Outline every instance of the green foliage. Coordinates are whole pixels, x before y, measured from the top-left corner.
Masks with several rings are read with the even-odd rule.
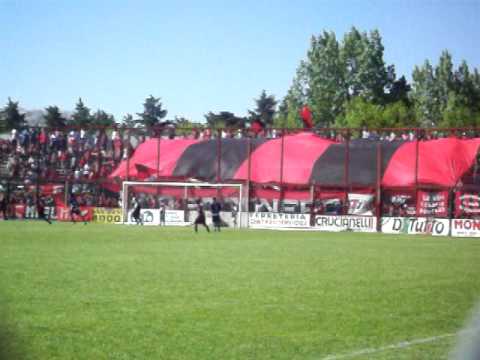
[[[218,129],[223,128],[245,128],[246,119],[243,117],[239,117],[232,113],[227,111],[222,111],[217,113],[210,112],[204,115],[208,126],[210,128]]]
[[[291,86],[283,100],[281,102],[277,113],[275,117],[273,126],[277,128],[302,128],[303,124],[299,115],[299,111],[303,105],[307,102],[307,98],[306,91],[307,83],[306,66],[304,62],[301,63],[297,70]]]
[[[172,121],[176,128],[176,134],[181,135],[187,135],[191,134],[191,129],[203,129],[204,125],[198,122],[194,122],[184,117],[180,117],[176,116],[173,121]]]
[[[145,99],[144,105],[143,103],[144,111],[136,114],[140,117],[136,122],[142,126],[149,128],[159,125],[166,116],[168,112],[167,110],[162,108],[161,98],[156,98],[151,95]]]
[[[448,128],[455,127],[465,127],[478,126],[480,123],[480,118],[479,113],[474,112],[470,106],[468,106],[468,99],[464,96],[451,91],[448,95],[447,103],[445,108],[442,114],[442,119],[439,124],[439,126]]]
[[[75,107],[75,111],[72,116],[70,123],[71,125],[83,127],[89,126],[93,123],[93,118],[88,107],[87,108],[80,97]]]
[[[134,128],[137,123],[136,122],[131,114],[125,114],[122,120],[121,125],[124,128]]]
[[[255,110],[249,112],[249,117],[251,121],[258,119],[268,126],[273,125],[277,102],[274,96],[272,95],[267,96],[266,92],[267,91],[263,90],[260,95],[258,99],[255,99],[256,106]]]
[[[339,123],[335,124],[340,127],[345,127],[360,128],[365,126],[371,128],[378,128],[383,127],[384,123],[383,112],[382,107],[367,101],[361,97],[356,97],[346,104],[345,118],[339,118]]]
[[[92,119],[92,125],[103,126],[112,126],[116,124],[115,120],[113,115],[109,114],[104,111],[99,109],[93,116]]]
[[[404,76],[403,76],[393,82],[386,99],[388,103],[393,103],[401,101],[409,108],[412,106],[409,96],[410,90],[411,92],[411,87],[408,83]]]
[[[422,126],[426,127],[431,126],[456,127],[475,126],[478,124],[478,115],[480,112],[480,80],[477,69],[471,74],[467,63],[464,60],[457,69],[454,69],[451,54],[447,51],[443,51],[440,57],[438,65],[434,68],[427,60],[423,66],[415,68],[413,74],[413,90],[411,96],[414,105],[417,118]]]
[[[368,101],[361,97],[357,97],[347,103],[346,107],[345,116],[339,117],[336,120],[335,126],[340,127],[363,128],[361,127],[374,128],[414,127],[416,124],[414,120],[414,114],[410,109],[403,101],[399,101],[385,105],[379,105]]]
[[[1,311],[7,314],[0,323],[1,330],[9,330],[8,347],[0,350],[5,359],[216,359],[307,359],[350,358],[349,354],[365,349],[383,348],[382,352],[350,357],[357,359],[447,359],[455,338],[440,339],[431,343],[388,350],[387,345],[444,334],[457,333],[480,295],[480,254],[477,240],[381,234],[244,230],[194,234],[192,227],[140,227],[116,225],[77,225],[56,223],[5,221],[0,223],[0,257]]]
[[[340,59],[340,50],[339,45],[333,32],[325,32],[317,37],[313,36],[311,40],[311,45],[307,55],[307,60],[305,64],[305,71],[307,90],[307,102],[311,109],[313,115],[313,119],[316,124],[327,126],[333,123],[336,116],[341,113],[346,94],[342,85],[344,82],[344,73]]]
[[[20,114],[18,102],[14,102],[11,98],[8,98],[8,101],[4,108],[0,112],[0,130],[5,131],[5,130],[18,129],[26,125],[25,118],[25,114]]]
[[[383,60],[384,49],[379,31],[375,29],[369,33],[360,33],[354,26],[344,37],[342,42],[338,42],[334,33],[325,31],[319,35],[312,37],[306,60],[301,63],[296,76],[283,104],[283,112],[279,117],[280,121],[286,123],[287,119],[291,122],[295,122],[293,114],[299,111],[302,105],[308,104],[312,110],[314,121],[317,126],[329,126],[340,122],[351,121],[346,119],[346,106],[357,97],[361,97],[368,102],[379,105],[397,101],[401,91],[407,90],[406,83],[398,83],[394,94],[389,98],[389,92],[395,84],[395,73],[393,65],[387,66]],[[291,105],[296,106],[295,111],[290,111]]]
[[[386,104],[383,108],[383,126],[388,128],[399,127],[403,128],[408,127],[418,127],[413,109],[405,101],[399,100],[399,101],[391,103]]]
[[[420,126],[425,127],[432,127],[437,123],[441,115],[440,106],[437,93],[437,88],[434,71],[433,67],[427,59],[422,67],[415,66],[412,76],[413,79],[412,92],[411,96],[414,103],[416,119],[419,121]]]
[[[61,113],[58,107],[56,106],[50,106],[44,109],[46,111],[44,115],[45,125],[50,128],[61,128],[66,126],[67,120]]]

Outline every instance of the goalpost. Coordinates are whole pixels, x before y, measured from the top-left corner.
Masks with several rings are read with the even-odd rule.
[[[221,218],[225,226],[234,227],[244,227],[248,226],[247,212],[248,208],[243,192],[243,185],[230,183],[218,184],[195,182],[158,182],[124,181],[121,194],[123,223],[129,224],[133,222],[131,218],[132,206],[132,200],[134,196],[141,205],[141,216],[145,225],[170,225],[183,226],[190,225],[196,217],[196,203],[200,198],[206,211],[207,223],[211,222],[210,205],[215,196],[222,206]]]

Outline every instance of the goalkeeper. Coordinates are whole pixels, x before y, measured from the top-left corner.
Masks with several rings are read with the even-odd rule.
[[[197,213],[198,211],[197,217],[194,222],[194,229],[197,234],[198,230],[198,225],[202,225],[206,228],[207,232],[210,232],[210,230],[207,224],[206,223],[206,219],[204,209],[200,199],[198,199],[197,202]]]

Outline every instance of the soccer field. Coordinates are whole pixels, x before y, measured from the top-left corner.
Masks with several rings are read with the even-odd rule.
[[[108,225],[57,223],[51,226],[38,222],[0,222],[0,357],[36,359],[381,359],[446,359],[456,340],[455,333],[461,329],[480,296],[480,240],[375,234],[226,230],[219,233],[193,233],[192,228],[163,228]]]

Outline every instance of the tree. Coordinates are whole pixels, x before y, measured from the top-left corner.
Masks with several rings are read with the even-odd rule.
[[[431,127],[438,123],[441,117],[440,106],[438,99],[436,82],[433,67],[427,59],[422,67],[415,66],[412,76],[413,81],[412,88],[411,97],[414,103],[415,116],[420,126],[425,127]]]
[[[62,128],[66,126],[67,119],[62,115],[58,107],[56,106],[50,106],[46,108],[45,109],[45,113],[43,116],[46,126],[50,128]]]
[[[104,111],[100,109],[95,112],[95,113],[92,118],[92,125],[103,126],[112,126],[116,124],[115,120],[113,115],[109,114]]]
[[[83,127],[91,125],[93,120],[89,108],[85,106],[81,98],[80,97],[76,105],[75,111],[72,116],[71,121],[71,125]]]
[[[136,124],[136,122],[131,114],[127,113],[123,118],[121,124],[122,127],[125,128],[134,128]]]
[[[410,90],[411,92],[411,87],[408,83],[404,76],[402,76],[397,80],[393,82],[389,92],[387,96],[387,103],[395,103],[400,101],[409,107],[412,105],[409,96]]]
[[[144,111],[136,114],[141,118],[136,121],[137,123],[148,128],[150,128],[161,124],[163,118],[167,115],[168,111],[162,108],[161,98],[156,98],[151,95],[145,99],[144,105],[143,103]]]
[[[395,79],[395,70],[393,65],[387,66],[383,58],[384,50],[381,37],[377,29],[368,33],[360,33],[354,26],[344,37],[342,43],[338,42],[334,33],[325,31],[317,36],[312,36],[306,60],[301,63],[293,83],[286,96],[282,101],[276,123],[287,124],[299,123],[298,112],[301,107],[306,104],[311,108],[316,126],[328,126],[345,122],[346,107],[350,101],[361,95],[367,102],[379,105],[397,101],[388,99],[389,92],[393,87]]]
[[[314,120],[317,125],[321,124],[327,126],[333,123],[335,119],[343,110],[343,104],[345,100],[344,83],[343,77],[344,73],[340,59],[340,49],[334,33],[325,31],[317,37],[312,36],[311,46],[307,54],[306,70],[307,84],[307,102],[312,111]]]
[[[0,112],[0,129],[5,130],[18,129],[26,125],[25,114],[21,114],[19,110],[19,106],[17,102],[12,101],[9,97],[6,105]]]
[[[344,35],[343,42],[340,52],[340,59],[344,74],[343,76],[344,80],[343,84],[346,98],[348,100],[361,94],[363,87],[360,74],[361,70],[361,65],[362,55],[365,51],[366,39],[366,34],[361,34],[354,26],[350,31]]]
[[[446,107],[451,91],[454,91],[454,83],[453,64],[451,54],[446,50],[444,50],[441,55],[439,59],[439,63],[435,69],[435,80],[436,94],[439,108],[441,113]]]
[[[386,99],[386,91],[390,89],[395,79],[395,71],[393,65],[387,66],[383,58],[384,52],[384,48],[379,31],[375,29],[368,34],[365,32],[361,33],[353,26],[350,32],[346,33],[340,48],[340,58],[344,73],[343,77],[344,81],[343,85],[345,93],[345,97],[347,101],[357,96],[362,96],[368,101],[378,104],[384,104]]]
[[[345,117],[338,117],[336,125],[340,127],[346,127],[359,128],[363,127],[374,128],[379,128],[384,127],[384,119],[382,106],[373,103],[366,100],[359,95],[348,102],[346,105]]]
[[[260,95],[258,99],[255,99],[256,107],[254,111],[249,111],[251,121],[257,119],[261,121],[268,126],[272,126],[274,121],[274,117],[276,110],[277,101],[273,95],[267,96],[266,92],[267,91],[263,90]]]
[[[479,114],[474,111],[468,104],[468,99],[464,96],[451,91],[448,95],[447,103],[442,115],[440,126],[449,128],[454,127],[463,127],[478,126]]]
[[[415,127],[418,125],[416,121],[414,112],[411,106],[404,101],[400,100],[383,106],[383,126],[389,128],[399,127],[403,128],[408,127]]]
[[[372,129],[379,128],[411,127],[416,126],[413,111],[402,101],[392,103],[385,105],[380,105],[367,101],[362,96],[358,96],[347,103],[345,117],[337,119],[337,126],[342,127],[358,128],[365,127]]]
[[[227,111],[222,111],[216,114],[212,112],[205,115],[206,122],[207,120],[208,127],[217,129],[222,128],[244,128],[246,120],[244,117],[239,117],[232,113]]]
[[[393,65],[392,65],[387,68],[383,58],[384,49],[379,31],[376,29],[370,32],[370,36],[364,38],[365,46],[364,51],[360,58],[360,67],[359,76],[362,86],[362,90],[361,95],[368,100],[378,104],[384,104],[386,89],[390,88],[394,80],[395,76]]]
[[[307,103],[307,86],[306,63],[302,61],[297,69],[296,74],[288,91],[287,94],[281,102],[277,113],[274,119],[274,127],[281,128],[299,128],[304,127],[299,116],[299,111],[303,105]]]

